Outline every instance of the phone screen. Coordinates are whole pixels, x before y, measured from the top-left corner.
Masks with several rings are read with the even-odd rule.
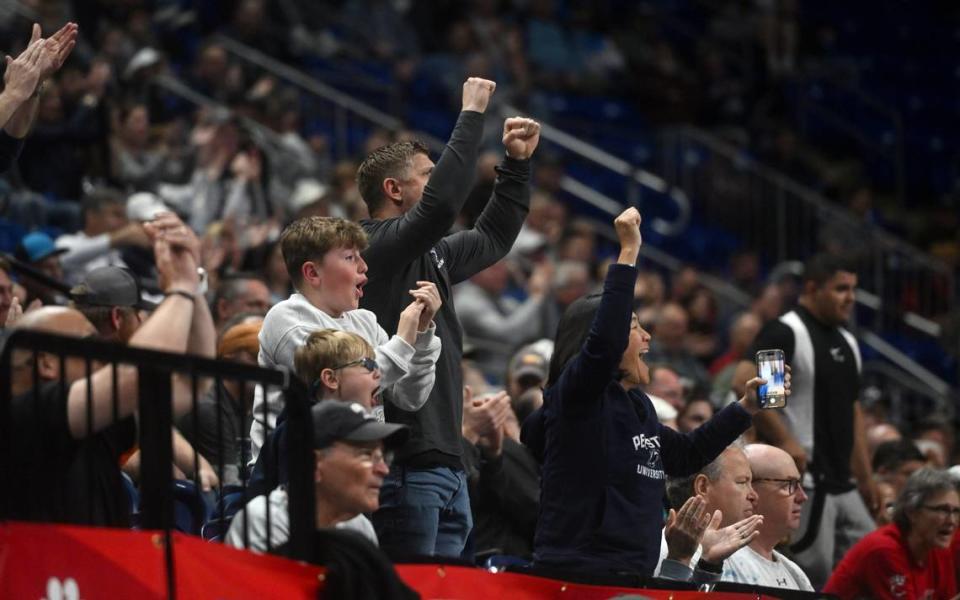
[[[781,406],[785,403],[785,376],[784,355],[782,350],[764,350],[757,353],[758,376],[768,382],[760,386],[758,393],[761,407],[770,405]]]

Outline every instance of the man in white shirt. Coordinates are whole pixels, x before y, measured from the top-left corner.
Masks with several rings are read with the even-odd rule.
[[[798,565],[775,550],[775,546],[799,528],[803,504],[807,500],[795,462],[788,453],[781,449],[764,444],[750,444],[745,450],[752,471],[754,488],[756,492],[756,512],[764,517],[758,536],[747,546],[736,552],[725,561],[722,580],[778,588],[806,591],[814,591],[808,577]]]
[[[372,524],[364,515],[372,513],[379,507],[379,490],[388,471],[393,449],[405,442],[409,432],[405,425],[380,423],[359,404],[328,400],[315,405],[311,410],[315,463],[314,474],[316,527],[321,528],[333,527],[357,531],[374,544],[378,543]],[[234,517],[225,541],[235,547],[244,547],[244,528],[246,528],[246,548],[263,551],[267,550],[267,497],[259,496],[249,502],[244,510]],[[269,494],[270,530],[270,547],[275,548],[287,542],[289,537],[288,495],[282,486]]]
[[[672,509],[665,526],[661,546],[661,555],[654,575],[659,577],[700,582],[715,581],[726,568],[725,560],[752,540],[763,519],[755,514],[756,493],[751,485],[752,476],[750,466],[741,447],[733,444],[700,471],[684,478],[670,478],[667,483],[666,493]],[[691,528],[690,523],[699,524]]]
[[[83,199],[82,206],[83,229],[76,233],[60,235],[56,241],[56,247],[65,251],[60,260],[68,284],[73,285],[79,284],[90,271],[103,266],[125,267],[119,248],[130,246],[149,248],[150,243],[142,224],[138,222],[128,222],[126,211],[126,198],[118,191],[107,188],[90,191]]]

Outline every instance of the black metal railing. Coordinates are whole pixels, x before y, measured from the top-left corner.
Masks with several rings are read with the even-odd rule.
[[[169,598],[175,597],[174,566],[171,535],[175,528],[172,433],[175,422],[175,403],[182,407],[185,394],[189,394],[190,418],[196,424],[199,392],[213,382],[217,404],[226,400],[219,391],[224,381],[239,382],[241,389],[261,385],[265,391],[279,389],[283,393],[287,417],[286,450],[287,455],[289,536],[285,555],[302,560],[307,560],[315,524],[312,439],[310,408],[305,386],[287,371],[266,369],[244,364],[142,349],[91,339],[63,336],[29,330],[7,332],[0,355],[0,480],[9,483],[0,487],[0,520],[19,520],[103,524],[91,514],[61,519],[40,509],[31,515],[17,509],[13,482],[17,471],[14,461],[31,461],[34,457],[24,456],[24,448],[15,447],[18,415],[22,415],[24,405],[30,410],[43,410],[53,406],[67,406],[71,387],[86,378],[85,428],[74,438],[95,430],[95,422],[117,425],[131,409],[129,397],[122,401],[118,395],[124,383],[130,383],[135,369],[137,438],[141,455],[138,520],[139,528],[162,531],[166,544],[165,565]],[[57,387],[61,402],[40,404],[39,399],[44,383]],[[216,514],[224,515],[224,488],[222,478],[214,500]],[[194,449],[193,487],[198,494],[201,489],[198,452]],[[101,386],[109,381],[110,406],[103,406],[101,389],[93,385]],[[269,501],[267,505],[266,542],[269,552],[271,540]],[[58,365],[59,374],[52,376],[49,368],[40,369],[39,358],[47,365]],[[247,501],[247,478],[241,475],[239,489]],[[30,448],[40,448],[57,440],[33,440]],[[78,493],[91,492],[96,480],[88,471],[86,480],[91,487]],[[222,445],[223,427],[218,416],[216,433]],[[221,452],[217,471],[222,475],[226,460]],[[243,540],[247,546],[248,524],[243,520]],[[242,417],[240,426],[249,429],[250,418]],[[33,477],[41,478],[51,474],[37,471]],[[79,379],[71,381],[70,376],[80,373]],[[235,459],[243,463],[244,452]]]

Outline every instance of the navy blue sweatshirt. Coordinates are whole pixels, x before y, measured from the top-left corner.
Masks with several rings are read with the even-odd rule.
[[[598,311],[582,350],[568,364],[556,382],[545,391],[545,404],[524,422],[522,441],[543,458],[539,517],[535,539],[534,560],[539,564],[592,573],[626,572],[651,576],[658,560],[663,519],[662,510],[666,476],[687,476],[710,462],[751,425],[751,416],[737,403],[731,404],[694,432],[682,434],[660,425],[650,399],[640,390],[625,390],[617,380],[619,364],[628,344],[636,267],[617,264],[610,266]]]

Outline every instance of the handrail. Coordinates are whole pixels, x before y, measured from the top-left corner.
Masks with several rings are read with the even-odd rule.
[[[761,177],[793,194],[827,214],[834,220],[850,225],[869,228],[876,241],[910,256],[910,258],[932,269],[945,273],[950,273],[951,269],[946,263],[925,253],[894,235],[875,226],[860,222],[847,212],[835,206],[824,197],[814,192],[792,179],[744,155],[743,151],[698,128],[690,127],[680,127],[679,131],[714,151],[737,163],[749,162],[750,166]]]
[[[691,215],[691,204],[688,197],[684,191],[671,185],[664,179],[644,169],[636,167],[626,161],[559,129],[541,121],[541,138],[580,156],[655,192],[667,195],[677,205],[678,217],[672,222],[658,217],[651,222],[651,226],[661,235],[674,236],[685,230]],[[511,105],[504,105],[501,109],[501,115],[505,117],[524,113],[519,109]],[[595,200],[600,194],[591,191],[591,195]],[[574,194],[583,199],[595,204],[580,194]],[[623,204],[613,200],[622,210]]]
[[[227,106],[191,88],[174,76],[167,74],[160,74],[151,79],[152,83],[198,106],[214,109],[226,117],[233,117],[236,113]],[[269,127],[249,117],[239,116],[240,122],[257,138],[270,145],[269,149],[282,154],[290,154],[290,150],[283,144],[280,135]]]
[[[876,374],[890,380],[894,380],[897,386],[915,393],[938,401],[942,400],[942,395],[925,381],[905,372],[894,364],[879,360],[864,361],[863,368],[864,375]],[[891,407],[895,420],[899,419],[898,408],[895,403]],[[947,410],[954,411],[954,404],[946,402],[942,404]]]
[[[229,52],[278,76],[317,96],[319,96],[384,128],[393,131],[400,130],[404,126],[400,120],[333,88],[306,74],[263,53],[222,34],[216,34],[211,38]]]
[[[905,371],[919,380],[925,382],[934,391],[944,397],[950,396],[951,388],[949,384],[925,368],[875,333],[868,330],[861,330],[857,332],[860,339],[899,366]]]
[[[750,307],[751,299],[750,295],[731,283],[720,278],[704,273],[698,273],[698,280],[714,293],[727,299],[740,308]],[[648,244],[643,244],[640,249],[640,256],[651,261],[672,272],[678,272],[685,266],[684,262]],[[601,236],[612,242],[616,242],[618,238],[614,229],[609,222],[603,222],[593,219],[587,219],[593,226],[595,231]]]

